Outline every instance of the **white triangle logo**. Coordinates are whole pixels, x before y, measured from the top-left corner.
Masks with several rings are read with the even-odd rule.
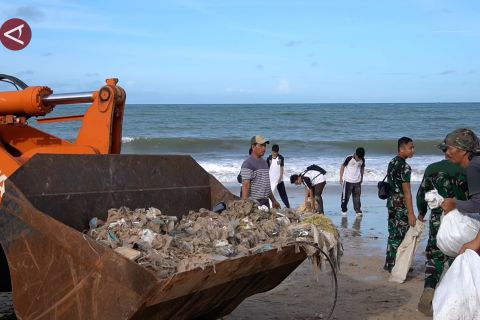
[[[22,45],[24,45],[24,43],[20,38],[22,35],[22,30],[24,26],[24,24],[22,24],[4,33],[4,36]],[[11,35],[13,33],[17,31],[19,32],[18,38],[15,37]]]

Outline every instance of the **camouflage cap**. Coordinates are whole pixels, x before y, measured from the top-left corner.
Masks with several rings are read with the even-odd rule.
[[[458,148],[468,152],[476,153],[480,152],[480,145],[479,140],[475,133],[471,130],[466,128],[461,128],[455,130],[448,134],[442,143],[438,145],[438,148],[445,152],[448,146],[450,146]]]

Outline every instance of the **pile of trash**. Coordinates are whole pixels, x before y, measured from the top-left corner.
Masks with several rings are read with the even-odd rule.
[[[155,272],[161,278],[165,278],[175,273],[186,271],[199,267],[203,268],[220,261],[274,249],[280,250],[285,246],[299,241],[318,245],[327,254],[337,267],[342,251],[337,229],[327,217],[309,212],[300,212],[290,209],[279,210],[262,207],[248,200],[236,200],[228,203],[226,210],[218,213],[203,208],[196,212],[191,211],[179,221],[176,216],[164,216],[160,210],[155,208],[131,210],[125,207],[109,210],[107,222],[94,218],[90,221],[88,235],[137,263]],[[310,257],[316,253],[314,246],[301,245]],[[322,260],[322,255],[316,258]]]

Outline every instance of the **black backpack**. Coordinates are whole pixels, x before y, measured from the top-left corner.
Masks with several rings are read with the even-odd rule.
[[[317,178],[320,174],[324,175],[328,172],[321,167],[315,164],[311,164],[313,165],[308,166],[305,171],[304,171],[299,175],[303,177],[304,176],[306,172],[311,171],[317,171],[318,173],[319,174],[312,178],[313,179]]]
[[[325,170],[321,167],[315,164],[311,164],[313,165],[308,166],[304,172],[304,173],[308,171],[317,171],[321,174],[325,175],[327,173],[326,170]]]

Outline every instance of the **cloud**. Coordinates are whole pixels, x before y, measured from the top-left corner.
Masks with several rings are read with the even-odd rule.
[[[441,75],[449,75],[454,74],[457,72],[454,70],[445,70],[445,71],[438,73]]]
[[[35,7],[31,6],[22,6],[17,8],[14,15],[19,17],[24,18],[29,21],[41,21],[44,19],[45,15],[42,11]]]
[[[286,94],[290,93],[291,90],[289,80],[286,78],[280,78],[277,84],[276,90],[277,92],[282,94]]]
[[[310,63],[310,67],[312,67],[312,68],[317,66],[318,64],[318,63],[314,61]]]
[[[288,47],[294,47],[298,46],[303,42],[301,41],[296,41],[292,40],[286,43],[287,48]]]

